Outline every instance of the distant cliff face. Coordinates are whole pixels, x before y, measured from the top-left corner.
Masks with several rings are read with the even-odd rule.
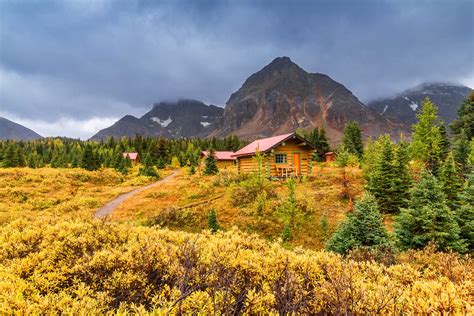
[[[452,84],[434,83],[426,83],[391,97],[377,100],[369,103],[368,106],[372,108],[385,117],[402,121],[411,124],[416,122],[416,115],[419,111],[423,100],[427,97],[439,107],[439,116],[447,123],[452,122],[456,117],[459,106],[472,90],[465,86]]]
[[[110,137],[134,136],[138,135],[169,138],[192,137],[204,137],[208,135],[213,124],[223,116],[224,109],[213,105],[207,105],[199,101],[193,100],[180,100],[176,102],[162,102],[154,105],[150,111],[140,118],[127,115],[111,126],[98,132],[91,139],[95,140],[104,139]]]
[[[0,117],[0,140],[9,140],[7,139],[16,140],[33,140],[43,137],[30,129],[2,117]]]
[[[382,133],[390,133],[395,134],[408,129],[404,124],[393,122],[383,117],[375,111],[367,107],[361,102],[346,88],[326,75],[317,73],[307,73],[287,57],[277,58],[259,71],[249,77],[238,91],[232,94],[226,105],[224,116],[211,135],[219,137],[233,134],[246,138],[253,138],[264,137],[293,131],[297,128],[307,129],[317,127],[324,127],[331,138],[335,140],[339,139],[345,124],[352,121],[358,122],[361,126],[365,135],[378,135]]]

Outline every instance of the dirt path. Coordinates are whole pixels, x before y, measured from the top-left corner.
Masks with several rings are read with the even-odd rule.
[[[147,185],[126,193],[120,195],[97,210],[94,215],[97,218],[104,218],[111,214],[119,205],[129,198],[143,191],[154,187],[161,184],[168,182],[178,174],[180,170],[176,170],[171,174],[163,179],[151,184]]]

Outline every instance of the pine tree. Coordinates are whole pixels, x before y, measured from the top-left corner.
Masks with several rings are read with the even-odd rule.
[[[421,175],[419,181],[410,192],[410,200],[406,209],[401,209],[400,215],[396,217],[395,227],[395,231],[401,250],[424,248],[429,242],[434,242],[438,249],[442,251],[450,249],[461,252],[465,250],[465,245],[459,235],[460,229],[455,216],[446,203],[446,199],[441,186],[437,179],[428,171],[424,171]]]
[[[350,153],[357,155],[360,160],[363,155],[363,148],[362,133],[359,125],[355,122],[351,122],[346,125],[344,129],[341,143],[344,148]]]
[[[459,108],[457,112],[457,118],[451,123],[450,127],[453,132],[456,140],[463,135],[467,140],[471,140],[474,136],[474,92],[471,92],[470,94],[464,101]]]
[[[208,228],[214,233],[221,229],[219,223],[218,224],[217,214],[215,210],[213,208],[208,214]]]
[[[447,199],[447,203],[451,210],[455,210],[459,205],[459,195],[461,191],[462,187],[463,179],[459,177],[456,168],[455,163],[452,152],[450,152],[447,157],[440,170],[440,174],[439,179],[444,193]]]
[[[418,122],[412,126],[413,131],[412,136],[412,142],[410,148],[412,158],[422,162],[428,170],[436,174],[442,161],[444,148],[443,147],[443,137],[441,132],[437,114],[438,110],[435,104],[432,103],[428,97],[423,102],[421,112],[417,114]]]
[[[386,213],[393,213],[398,212],[397,203],[393,203],[397,200],[394,193],[395,185],[395,178],[398,176],[395,174],[394,157],[394,145],[391,141],[389,136],[385,135],[379,139],[381,151],[375,162],[375,165],[368,177],[368,181],[365,189],[374,196],[378,204],[380,211]]]
[[[468,179],[467,184],[463,192],[460,196],[460,202],[461,206],[457,211],[457,220],[460,227],[460,237],[466,242],[467,246],[467,251],[472,254],[474,253],[474,172],[471,173]]]
[[[412,185],[412,179],[409,168],[409,163],[408,144],[402,140],[398,144],[396,148],[395,158],[394,165],[394,173],[395,175],[393,185],[393,191],[394,197],[392,203],[397,212],[402,208],[407,207],[407,203],[409,199],[409,191]]]
[[[154,167],[152,162],[151,155],[148,153],[147,153],[144,158],[142,164],[143,165],[139,170],[139,174],[145,176],[156,178],[159,178],[159,174],[156,171]]]
[[[388,232],[384,226],[382,216],[378,210],[377,202],[373,196],[366,194],[356,203],[354,212],[348,214],[347,218],[339,226],[336,231],[326,244],[326,249],[335,252],[342,254],[346,254],[350,250],[359,247],[365,247],[372,248],[389,244]]]
[[[86,145],[83,152],[81,162],[81,168],[83,168],[90,171],[96,170],[99,168],[98,163],[98,159],[94,152],[92,147],[90,144],[86,144]]]
[[[205,175],[213,175],[218,173],[218,170],[216,161],[214,157],[214,150],[211,148],[205,160],[205,167],[203,173]]]
[[[463,176],[469,173],[469,162],[470,144],[467,138],[463,132],[462,134],[458,136],[454,143],[453,148],[453,154],[459,174]]]

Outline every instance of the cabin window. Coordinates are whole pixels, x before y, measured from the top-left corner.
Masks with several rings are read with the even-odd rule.
[[[287,154],[275,154],[275,163],[280,164],[287,163]]]

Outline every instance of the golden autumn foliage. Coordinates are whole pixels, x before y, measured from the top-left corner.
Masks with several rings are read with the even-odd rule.
[[[46,223],[40,220],[16,220],[2,228],[0,236],[0,314],[73,313],[84,314],[112,312],[199,313],[203,314],[240,312],[246,314],[287,314],[293,312],[307,314],[322,312],[334,314],[352,313],[367,314],[468,314],[472,313],[473,268],[471,259],[453,254],[434,253],[431,249],[401,254],[395,260],[395,264],[388,266],[374,262],[345,259],[335,254],[301,249],[287,250],[278,243],[269,243],[254,235],[245,234],[236,229],[212,234],[208,231],[198,234],[171,231],[164,229],[112,224],[97,220],[70,220]]]
[[[436,253],[433,248],[385,256],[382,261],[377,255],[362,252],[352,253],[346,258],[328,252],[309,250],[306,246],[313,244],[315,249],[320,247],[317,230],[320,214],[327,213],[332,224],[343,218],[347,202],[338,198],[342,187],[337,169],[318,167],[319,174],[298,184],[297,198],[309,197],[307,203],[308,215],[297,231],[295,242],[305,246],[290,249],[277,240],[278,218],[267,209],[259,219],[251,211],[253,205],[234,208],[230,207],[228,184],[230,180],[220,176],[205,178],[181,174],[176,180],[140,193],[120,207],[116,216],[131,218],[127,223],[93,220],[92,215],[95,210],[114,197],[149,182],[147,178],[120,175],[112,170],[87,171],[76,169],[0,169],[0,314],[121,314],[303,314],[327,313],[332,314],[473,314],[473,263],[471,258],[451,253]],[[185,220],[204,218],[182,227],[189,232],[165,230],[157,226],[149,227],[137,226],[133,214],[149,218],[163,213],[168,206],[183,207],[191,204],[197,207],[178,209],[176,214],[186,215]],[[225,229],[215,234],[206,230],[205,217],[209,209],[199,203],[216,197],[207,205],[219,211],[219,222]],[[351,195],[360,193],[360,172],[349,172]],[[287,195],[283,184],[273,183],[278,199]],[[163,217],[166,225],[175,219],[171,213]]]

